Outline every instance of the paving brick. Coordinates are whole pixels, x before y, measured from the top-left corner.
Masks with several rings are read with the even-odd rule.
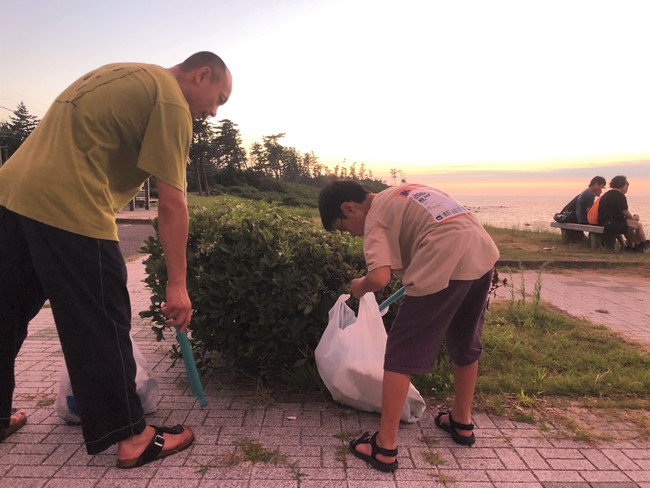
[[[392,480],[371,480],[373,481],[353,479],[348,481],[348,488],[396,488],[396,482]]]
[[[179,488],[179,479],[155,479],[148,482],[144,486],[147,488]],[[194,480],[182,479],[182,488],[198,488],[200,481],[199,479]],[[126,486],[123,481],[120,481],[119,488]],[[115,486],[113,485],[107,485],[110,486]]]
[[[84,478],[73,479],[63,478],[49,480],[50,481],[44,486],[47,488],[86,488],[91,486],[95,487],[94,486],[101,481],[101,479],[91,478],[84,479]],[[104,486],[112,486],[105,479],[104,481]]]
[[[547,459],[548,464],[555,470],[596,470],[595,466],[591,464],[588,460],[584,459]]]
[[[18,465],[20,466],[15,466],[8,471],[5,476],[8,477],[41,478],[49,478],[55,475],[55,473],[62,467],[58,466],[34,466]]]
[[[581,451],[582,450],[570,449],[546,448],[541,448],[536,451],[544,458],[547,459],[585,459],[585,457]]]
[[[599,450],[597,449],[581,449],[580,452],[595,466],[597,470],[612,470],[616,469],[616,465]]]
[[[496,454],[503,464],[507,470],[518,470],[527,469],[528,466],[526,464],[522,459],[514,448],[512,449],[501,449],[495,450]]]
[[[534,476],[530,471],[524,470],[505,470],[487,470],[487,474],[490,480],[494,482],[535,482],[536,480]]]
[[[497,481],[493,483],[495,488],[542,488],[542,484],[538,482],[503,482]]]
[[[48,479],[30,478],[20,478],[4,477],[0,479],[0,488],[40,488],[44,486],[48,481]]]
[[[606,448],[602,450],[603,455],[612,461],[619,469],[626,470],[637,470],[641,468],[632,460],[628,457],[620,450]]]
[[[550,482],[579,483],[585,481],[579,472],[574,470],[533,470],[533,473],[538,480],[545,482]]]
[[[650,470],[646,470],[634,471],[630,470],[625,473],[631,479],[636,482],[650,482]]]
[[[630,482],[593,482],[590,484],[590,488],[644,488],[637,484],[638,483]]]
[[[580,474],[586,481],[591,482],[630,482],[630,478],[624,473],[620,471],[607,471],[600,470],[596,471],[581,471]]]

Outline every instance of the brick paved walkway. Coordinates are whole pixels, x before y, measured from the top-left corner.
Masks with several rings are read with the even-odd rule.
[[[53,404],[63,359],[49,308],[44,308],[30,326],[29,334],[18,360],[15,406],[29,414],[28,425],[0,445],[0,488],[39,487],[148,487],[223,487],[404,488],[408,487],[535,488],[650,488],[650,447],[647,442],[627,440],[635,425],[619,422],[610,425],[618,440],[596,446],[566,438],[551,423],[545,432],[530,424],[513,422],[494,415],[476,414],[478,445],[471,449],[455,445],[432,422],[437,406],[432,404],[419,424],[403,425],[400,434],[400,469],[394,474],[381,474],[350,455],[341,458],[340,450],[352,432],[377,429],[378,415],[355,412],[346,413],[324,398],[294,398],[292,403],[264,403],[265,396],[239,381],[221,383],[215,379],[205,385],[209,406],[203,411],[189,394],[182,365],[173,366],[166,355],[170,342],[157,343],[146,322],[136,316],[148,306],[149,296],[141,282],[144,275],[141,259],[128,263],[130,291],[134,309],[134,336],[159,381],[162,395],[157,412],[150,417],[150,423],[167,424],[186,422],[194,427],[198,441],[188,450],[139,469],[127,471],[115,469],[116,448],[94,457],[85,454],[79,427],[65,425],[54,413]],[[603,276],[590,289],[571,275],[543,275],[542,296],[565,310],[609,325],[638,340],[648,340],[649,281],[636,279],[623,282]],[[283,457],[277,465],[246,461],[227,466],[227,456],[234,453],[238,442],[248,439],[261,443],[267,450],[277,450]],[[532,291],[536,274],[526,273],[527,289]],[[437,466],[423,459],[429,453],[429,458],[440,458]],[[626,321],[619,320],[624,309]]]
[[[541,274],[541,298],[573,316],[586,318],[594,323],[604,325],[629,340],[650,346],[650,277],[613,275],[591,271],[573,271],[559,274],[545,272]],[[508,278],[514,286],[510,289],[502,288],[498,290],[498,297],[510,298],[511,290],[515,289],[515,297],[517,299],[523,278],[524,288],[527,294],[533,293],[537,280],[540,275],[539,271],[527,271],[512,275],[501,273],[500,278]]]

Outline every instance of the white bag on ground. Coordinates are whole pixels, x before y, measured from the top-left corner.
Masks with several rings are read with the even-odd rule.
[[[153,377],[146,360],[132,337],[133,354],[136,364],[136,390],[141,402],[145,414],[153,413],[156,409],[160,398],[159,387],[156,379]],[[73,424],[80,424],[79,410],[74,398],[71,387],[69,375],[67,368],[64,364],[60,377],[59,387],[55,403],[55,410],[58,416],[68,423]]]
[[[358,318],[345,303],[351,296],[342,294],[329,312],[329,322],[315,351],[316,364],[320,375],[335,401],[364,411],[381,412],[383,371],[383,365],[387,336],[374,293],[367,293],[360,301]],[[399,420],[406,422],[415,422],[424,414],[425,402],[412,383]]]

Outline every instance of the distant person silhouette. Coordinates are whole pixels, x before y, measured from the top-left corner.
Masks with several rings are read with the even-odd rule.
[[[610,190],[601,197],[598,210],[598,224],[604,226],[605,234],[610,235],[624,234],[628,243],[628,250],[636,252],[643,252],[650,247],[650,242],[647,241],[639,216],[630,212],[628,206],[626,195],[629,188],[629,182],[626,177],[622,175],[617,175],[609,182]]]

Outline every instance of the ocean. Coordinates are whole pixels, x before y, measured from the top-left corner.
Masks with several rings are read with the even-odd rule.
[[[482,224],[497,227],[530,230],[545,230],[560,233],[559,229],[554,229],[549,227],[555,213],[560,211],[573,197],[543,196],[459,196],[454,198],[470,210]],[[631,212],[640,216],[645,229],[650,229],[650,196],[642,196],[628,195],[628,205]]]

